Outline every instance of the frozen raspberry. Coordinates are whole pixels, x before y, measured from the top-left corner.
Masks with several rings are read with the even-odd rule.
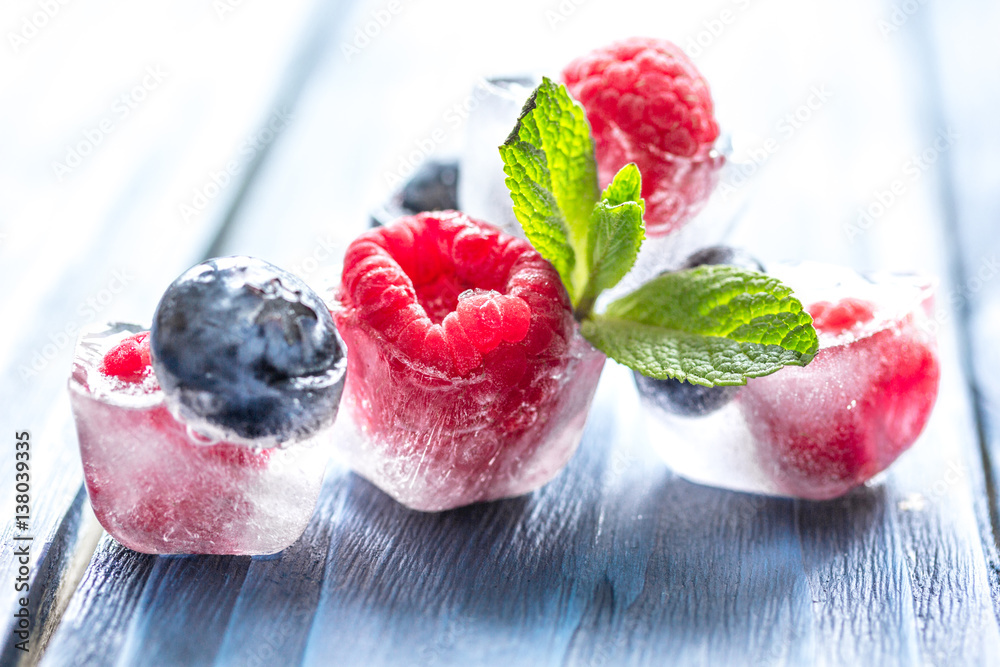
[[[570,92],[584,106],[594,137],[601,185],[610,182],[617,171],[629,162],[635,162],[643,175],[642,194],[646,201],[646,223],[648,232],[655,235],[673,232],[700,209],[716,184],[723,158],[711,150],[719,132],[707,83],[680,48],[664,39],[632,38],[594,51],[573,61],[564,69],[563,78]]]
[[[126,338],[107,353],[100,364],[100,371],[106,375],[131,383],[140,382],[151,373],[149,332],[142,332]]]
[[[932,336],[916,324],[912,314],[895,321],[880,321],[877,304],[863,299],[846,298],[836,302],[822,301],[808,307],[820,334],[821,349],[812,363],[804,368],[786,369],[775,375],[751,381],[739,396],[750,429],[760,446],[760,455],[785,494],[817,500],[839,496],[885,469],[915,441],[925,425],[935,401],[940,371]]]
[[[554,268],[527,243],[453,211],[402,218],[392,225],[361,235],[348,250],[344,267],[341,300],[359,322],[371,328],[393,352],[418,366],[421,371],[429,371],[445,377],[461,377],[488,370],[488,355],[499,348],[526,347],[538,358],[560,354],[572,332],[572,312],[567,295]]]
[[[815,303],[809,307],[808,311],[812,317],[814,326],[818,331],[838,335],[855,328],[868,322],[874,317],[876,306],[870,302],[853,298],[846,298],[835,304],[825,301]]]
[[[595,137],[606,138],[617,129],[635,141],[664,152],[689,158],[714,142],[720,132],[713,116],[713,106],[707,83],[680,48],[664,39],[632,38],[594,51],[572,62],[564,71],[564,78],[573,95],[585,106]]]
[[[78,345],[69,387],[87,488],[96,517],[114,538],[130,548],[146,553],[225,554],[271,554],[291,544],[304,531],[318,495],[329,454],[330,427],[306,441],[264,449],[237,442],[212,441],[173,415],[152,371],[138,386],[102,371],[106,358],[119,359],[111,351],[146,334],[131,324],[114,324],[85,331]]]
[[[411,507],[434,510],[520,493],[536,488],[555,474],[575,448],[593,390],[603,359],[579,336],[568,297],[555,269],[527,243],[457,212],[436,212],[407,217],[358,237],[347,250],[335,319],[349,351],[344,403],[359,434],[356,442],[343,437],[353,468]]]

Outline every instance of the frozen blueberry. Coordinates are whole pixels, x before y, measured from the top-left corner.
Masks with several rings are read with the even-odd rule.
[[[402,207],[413,213],[440,210],[452,210],[458,208],[457,199],[458,167],[457,162],[449,162],[427,161],[404,186],[402,192]]]
[[[376,227],[384,225],[404,215],[413,215],[421,212],[458,209],[457,194],[459,172],[458,163],[454,161],[427,160],[401,189],[392,196],[386,204],[371,213],[370,227]]]
[[[697,416],[709,414],[725,406],[740,391],[740,386],[716,387],[706,387],[672,379],[662,380],[647,377],[633,370],[637,387],[645,399],[668,413],[686,416]],[[688,269],[703,265],[713,265],[724,264],[755,271],[763,272],[764,268],[758,260],[742,249],[719,245],[704,248],[694,253],[687,258],[681,268]]]
[[[346,362],[342,343],[326,304],[297,277],[265,261],[249,257],[227,257],[208,260],[185,272],[168,287],[155,312],[150,337],[153,369],[173,411],[185,422],[213,438],[250,440],[266,446],[301,439],[334,422],[345,378]]]
[[[741,387],[737,386],[717,387],[707,387],[671,379],[661,380],[648,377],[634,370],[633,372],[638,389],[645,399],[666,412],[684,416],[697,416],[709,414],[725,406],[735,395]]]
[[[681,268],[688,269],[703,265],[728,265],[759,272],[764,272],[764,267],[758,260],[743,249],[720,245],[716,245],[701,249],[690,255],[685,261]]]

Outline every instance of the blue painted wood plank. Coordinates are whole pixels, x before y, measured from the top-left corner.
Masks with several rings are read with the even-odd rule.
[[[156,559],[126,632],[126,637],[117,661],[121,665],[211,665],[224,636],[231,612],[250,564],[251,557],[197,556],[161,556]]]
[[[921,665],[914,606],[914,598],[900,532],[901,528],[895,516],[892,492],[883,486],[861,488],[840,499],[823,503],[797,502],[797,523],[803,546],[803,561],[808,572],[812,598],[812,609],[820,645],[815,654],[829,664],[860,664],[877,654],[885,664],[906,665]]]
[[[20,600],[26,599],[29,618],[28,632],[33,633],[28,637],[13,633],[13,629],[22,630],[20,625],[10,625],[0,655],[0,664],[13,664],[26,655],[41,655],[46,641],[46,632],[52,630],[46,622],[53,614],[58,614],[60,602],[58,592],[65,571],[82,539],[81,532],[86,522],[85,514],[86,494],[81,488],[51,536],[42,535],[36,540],[12,540],[11,553],[23,553],[23,547],[35,554],[33,569],[29,577],[22,577],[19,584],[27,580],[31,588],[18,594],[18,613],[21,606]],[[17,645],[23,641],[28,650],[23,652]],[[18,532],[22,539],[26,534]],[[15,588],[13,580],[10,587]]]
[[[935,98],[938,123],[952,131],[959,138],[942,157],[946,181],[945,214],[951,233],[949,240],[955,254],[955,288],[952,294],[955,315],[966,324],[966,367],[975,384],[974,407],[986,477],[986,492],[979,498],[982,533],[996,615],[1000,617],[1000,447],[1000,355],[996,343],[1000,334],[1000,239],[996,234],[1000,211],[1000,172],[991,166],[1000,147],[1000,131],[994,121],[994,111],[1000,100],[1000,45],[995,38],[995,27],[1000,21],[1000,8],[994,3],[968,0],[946,10],[936,5],[927,8],[923,27],[935,60],[930,93]]]
[[[324,487],[318,507],[303,536],[294,544],[276,556],[253,558],[238,597],[235,601],[216,661],[218,665],[244,665],[248,667],[269,665],[279,661],[293,665],[300,661],[323,584],[326,559],[332,531],[342,515],[347,487],[343,479],[344,471],[333,470]]]
[[[669,657],[724,662],[802,657],[810,632],[810,602],[791,501],[767,500],[761,506],[748,496],[693,485],[672,475],[648,450],[635,426],[637,402],[629,374],[618,368],[608,368],[579,453],[557,480],[531,496],[430,515],[405,510],[365,481],[354,478],[341,525],[335,530],[322,593],[304,663],[323,664],[334,659],[347,664],[561,664],[599,655],[606,664],[655,663]],[[764,593],[771,598],[769,614],[757,614]]]
[[[42,664],[48,666],[110,664],[120,653],[128,638],[131,622],[147,581],[157,561],[155,556],[136,553],[122,546],[106,534],[101,540],[57,631],[46,650]]]
[[[32,433],[31,501],[32,511],[28,531],[16,530],[14,520],[5,520],[0,538],[0,573],[9,584],[0,599],[6,614],[0,626],[3,630],[2,651],[4,661],[11,657],[20,638],[12,634],[16,620],[13,616],[26,592],[16,590],[15,585],[28,584],[27,596],[30,601],[31,620],[29,648],[34,656],[40,654],[42,632],[50,613],[56,610],[55,595],[65,570],[79,546],[89,543],[87,536],[81,534],[81,514],[87,499],[80,486],[81,474],[78,457],[72,449],[59,447],[70,436],[66,431],[72,428],[67,420],[51,415],[51,405],[46,418],[50,427],[57,423],[67,428],[36,429]],[[21,576],[19,551],[24,545],[28,545],[31,557],[28,566],[27,582],[14,580]],[[3,487],[10,499],[14,499],[13,470],[8,470]],[[25,411],[29,414],[38,414],[39,407],[36,403]],[[45,462],[46,453],[53,454],[52,458]],[[14,462],[11,455],[7,463]]]

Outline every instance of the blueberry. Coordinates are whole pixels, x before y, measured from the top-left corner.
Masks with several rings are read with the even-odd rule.
[[[429,211],[458,209],[457,192],[459,172],[458,163],[454,161],[427,160],[399,191],[395,193],[385,205],[371,213],[370,227],[376,227],[385,225],[399,217]]]
[[[724,407],[735,395],[741,387],[737,386],[715,387],[707,387],[671,379],[661,380],[648,377],[636,371],[633,371],[636,383],[640,392],[648,402],[668,413],[684,416],[699,416],[709,414]]]
[[[743,249],[720,245],[707,247],[699,250],[689,256],[681,267],[683,270],[703,265],[729,265],[753,271],[764,272],[764,267],[759,261]]]
[[[218,439],[243,439],[266,445],[301,439],[334,422],[345,378],[346,362],[342,344],[327,305],[297,277],[262,260],[248,257],[227,257],[208,260],[185,272],[168,287],[155,311],[150,337],[153,369],[172,409],[183,421]]]
[[[668,413],[685,416],[703,416],[719,410],[735,397],[741,387],[734,386],[707,387],[671,379],[663,380],[653,379],[633,371],[637,387],[646,400]],[[730,265],[750,270],[763,272],[764,268],[758,260],[742,249],[719,245],[704,248],[694,253],[687,258],[681,268],[688,269],[703,265]]]
[[[458,166],[456,162],[427,161],[403,187],[401,195],[401,206],[413,213],[428,211],[457,209]]]

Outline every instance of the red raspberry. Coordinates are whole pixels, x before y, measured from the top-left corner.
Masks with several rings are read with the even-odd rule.
[[[589,402],[603,358],[581,342],[566,292],[555,269],[527,243],[457,212],[433,212],[405,218],[360,236],[347,249],[335,320],[348,348],[348,370],[342,406],[366,442],[350,453],[353,468],[413,508],[438,509],[525,492],[550,479],[573,451]],[[557,453],[543,453],[557,439]]]
[[[141,332],[123,340],[117,345],[107,352],[100,366],[100,371],[108,376],[118,378],[126,382],[141,382],[151,371],[149,332]]]
[[[600,183],[609,183],[620,168],[631,161],[636,163],[643,176],[642,195],[646,200],[646,227],[653,235],[670,233],[699,211],[715,185],[723,159],[711,150],[719,132],[707,83],[680,48],[665,39],[632,38],[594,51],[573,61],[564,69],[563,78],[570,92],[585,108],[595,141]]]
[[[718,136],[719,130],[713,116],[713,105],[707,84],[695,67],[679,47],[666,40],[649,38],[632,38],[594,51],[570,63],[562,73],[569,90],[585,107],[596,139],[607,139],[615,129],[622,131],[631,141],[663,152],[685,157],[692,157],[712,144]]]
[[[875,305],[867,301],[853,298],[846,298],[835,304],[826,301],[814,303],[807,309],[813,319],[814,326],[819,331],[835,335],[839,335],[847,331],[872,320],[876,309]]]
[[[572,332],[572,312],[568,297],[554,268],[525,241],[505,235],[493,227],[454,212],[420,214],[363,235],[353,242],[346,253],[340,297],[352,320],[377,334],[387,348],[422,372],[431,372],[446,377],[462,377],[489,369],[488,356],[496,350],[508,351],[515,347],[524,348],[540,359],[559,356]]]
[[[760,448],[759,454],[786,494],[817,500],[839,496],[885,469],[916,440],[928,419],[936,398],[940,369],[931,336],[915,325],[912,315],[864,336],[874,316],[875,304],[850,297],[835,304],[820,302],[808,307],[821,334],[837,335],[835,345],[821,349],[811,364],[803,368],[787,368],[771,376],[750,381],[739,396],[749,426]]]

